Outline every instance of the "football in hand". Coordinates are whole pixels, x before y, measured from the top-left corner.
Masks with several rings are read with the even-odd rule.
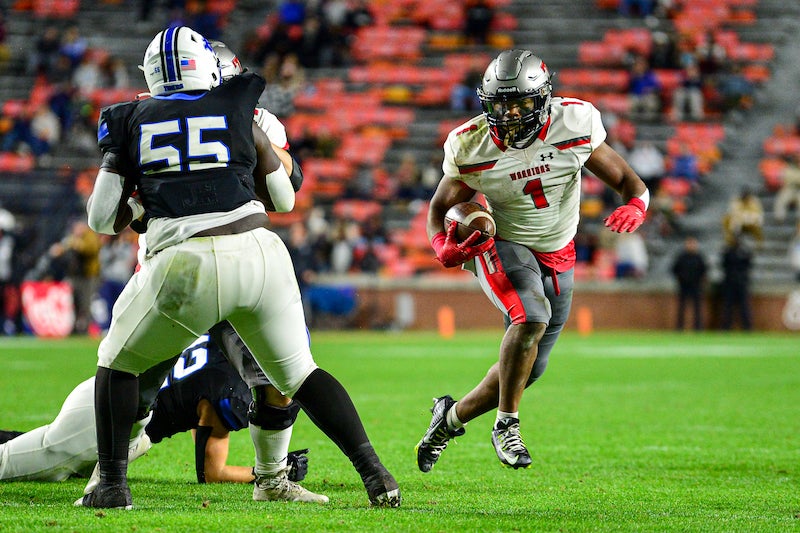
[[[495,222],[492,216],[481,204],[474,202],[463,202],[454,205],[449,209],[445,215],[445,230],[448,229],[452,221],[456,221],[458,224],[456,231],[456,238],[460,242],[467,238],[476,230],[480,231],[482,235],[474,244],[479,244],[494,236],[496,231]]]

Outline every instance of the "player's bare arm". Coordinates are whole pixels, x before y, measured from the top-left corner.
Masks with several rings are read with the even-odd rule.
[[[430,241],[435,235],[446,230],[444,227],[444,218],[447,211],[450,207],[458,203],[468,201],[474,196],[475,191],[463,185],[461,182],[445,177],[440,182],[431,200],[427,218],[427,234]]]
[[[248,483],[253,481],[252,467],[227,465],[229,447],[230,433],[219,418],[210,402],[204,399],[198,403],[197,410],[199,418],[198,428],[210,428],[210,434],[205,441],[204,454],[204,470],[202,474],[205,482],[210,483],[231,482]],[[196,445],[198,444],[198,430],[192,430],[192,435]],[[198,477],[202,473],[198,472]]]
[[[604,220],[604,224],[611,230],[618,233],[633,232],[644,222],[649,201],[649,192],[643,181],[623,158],[606,143],[602,143],[592,154],[585,164],[586,167],[612,188],[619,193],[625,204],[614,210],[611,215]]]
[[[585,163],[585,167],[593,173],[610,187],[620,194],[624,202],[628,202],[631,198],[639,197],[646,192],[646,186],[629,164],[612,148],[605,141],[596,149]]]

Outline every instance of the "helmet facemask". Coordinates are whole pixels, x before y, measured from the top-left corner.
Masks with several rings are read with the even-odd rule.
[[[484,75],[482,85],[477,90],[492,136],[499,142],[506,146],[521,149],[530,146],[547,122],[549,117],[552,88],[550,73],[545,64],[536,56],[529,52],[520,50],[509,50],[501,53],[489,66]]]

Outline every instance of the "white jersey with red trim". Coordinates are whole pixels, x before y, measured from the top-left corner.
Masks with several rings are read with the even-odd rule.
[[[268,137],[271,143],[285,150],[289,150],[289,145],[286,133],[285,127],[275,115],[263,108],[255,108],[254,113],[254,120],[256,123]]]
[[[476,116],[450,132],[445,142],[443,168],[444,178],[462,181],[467,186],[483,194],[495,220],[498,238],[519,243],[539,252],[553,252],[564,248],[576,235],[579,220],[581,168],[591,154],[607,138],[599,112],[591,103],[573,98],[553,97],[549,120],[535,141],[527,149],[508,148],[493,139],[484,115]]]

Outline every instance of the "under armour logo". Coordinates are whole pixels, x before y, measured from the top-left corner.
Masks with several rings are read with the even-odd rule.
[[[551,160],[554,159],[554,156],[552,152],[547,152],[549,153],[541,154],[539,156],[541,161]]]

